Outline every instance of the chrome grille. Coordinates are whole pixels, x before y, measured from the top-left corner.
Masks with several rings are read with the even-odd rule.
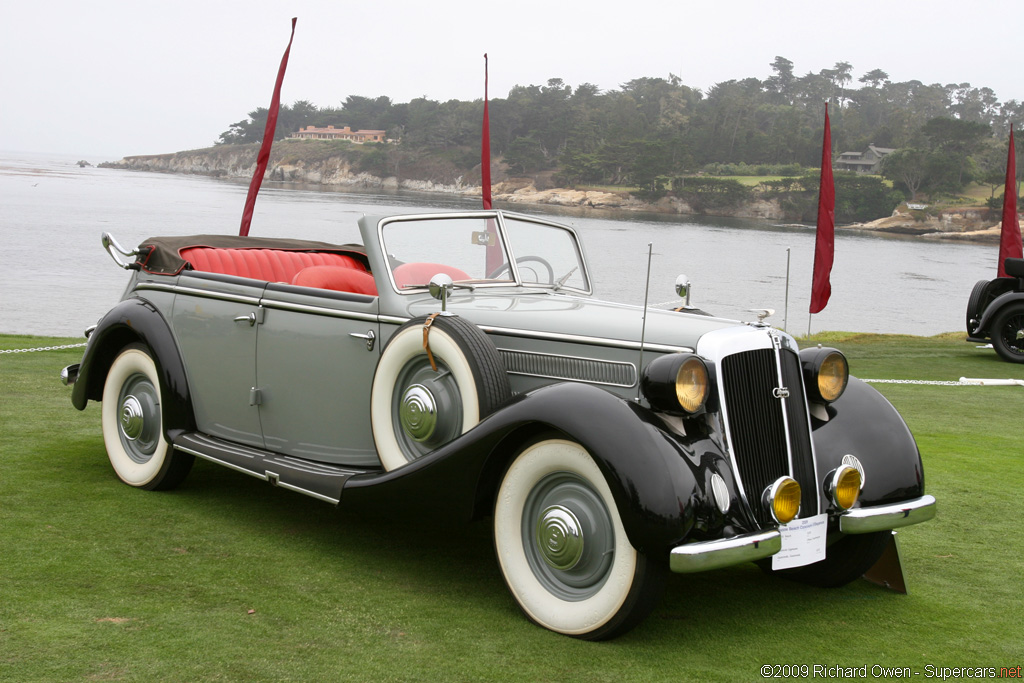
[[[734,460],[738,469],[738,475],[757,521],[764,526],[774,524],[769,512],[761,504],[761,495],[768,486],[781,476],[792,476],[800,483],[803,494],[800,517],[817,514],[817,495],[799,359],[793,351],[780,350],[783,385],[789,392],[788,397],[778,398],[779,378],[775,349],[759,349],[730,355],[722,359],[722,387]],[[794,467],[790,468],[790,446],[793,450]]]

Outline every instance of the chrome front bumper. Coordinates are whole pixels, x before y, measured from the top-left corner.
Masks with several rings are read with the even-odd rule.
[[[839,516],[839,531],[848,534],[870,533],[876,531],[889,530],[930,520],[936,515],[936,499],[932,496],[926,495],[916,499],[890,505],[851,509]]]
[[[670,553],[670,568],[674,573],[695,573],[767,558],[779,552],[782,546],[782,536],[778,528],[734,537],[685,544],[672,549]],[[851,509],[837,516],[840,532],[847,534],[871,533],[877,531],[889,530],[930,520],[936,514],[936,502],[934,496],[926,495],[920,498],[895,504]]]

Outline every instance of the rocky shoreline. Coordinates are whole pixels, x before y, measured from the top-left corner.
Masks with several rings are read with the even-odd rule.
[[[775,200],[756,200],[723,211],[698,213],[684,201],[674,197],[666,197],[652,203],[644,202],[625,192],[611,192],[562,188],[538,189],[532,180],[525,178],[510,178],[492,185],[492,200],[499,203],[543,205],[568,208],[688,215],[708,215],[779,222],[785,220],[783,209]],[[464,184],[461,178],[455,183],[437,183],[427,180],[384,178],[354,170],[347,160],[335,157],[312,162],[281,162],[272,158],[265,175],[265,181],[321,185],[349,189],[393,191],[404,190],[480,197],[482,193],[480,185]],[[938,212],[912,210],[901,204],[891,216],[866,223],[836,226],[840,229],[867,231],[931,239],[991,243],[999,241],[999,224],[992,224],[985,210],[976,208],[948,209]],[[158,172],[204,175],[223,178],[250,179],[255,169],[255,150],[252,146],[238,147],[219,147],[166,154],[126,157],[116,162],[103,162],[99,167]]]

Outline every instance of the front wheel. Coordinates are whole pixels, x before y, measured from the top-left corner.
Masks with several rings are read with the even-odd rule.
[[[518,454],[504,476],[497,495],[494,514],[494,538],[496,553],[507,586],[528,619],[555,632],[589,640],[609,639],[630,630],[647,616],[656,603],[665,581],[665,568],[652,562],[629,543],[609,487],[597,464],[579,443],[562,439],[546,439],[531,444]]]
[[[171,489],[178,485],[189,472],[194,461],[194,456],[176,451],[165,440],[162,421],[160,380],[154,361],[144,346],[133,344],[121,351],[112,364],[105,381],[101,409],[101,422],[105,446],[114,471],[123,482],[134,487],[150,490]]]
[[[1024,304],[1020,303],[1007,305],[996,315],[991,331],[991,337],[994,348],[1000,357],[1009,362],[1024,363]]]

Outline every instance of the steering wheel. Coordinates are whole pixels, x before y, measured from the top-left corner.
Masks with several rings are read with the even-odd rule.
[[[535,262],[541,265],[546,270],[547,278],[547,284],[555,284],[554,272],[552,267],[549,262],[540,256],[530,255],[520,257],[516,258],[516,264],[519,265],[528,262]],[[488,275],[486,279],[496,279],[498,275],[510,269],[510,264],[506,261]],[[539,275],[537,268],[529,268],[535,275]],[[533,282],[542,282],[539,278]]]

